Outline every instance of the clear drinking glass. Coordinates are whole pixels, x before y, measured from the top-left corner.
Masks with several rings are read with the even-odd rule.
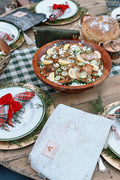
[[[106,0],[106,4],[108,8],[108,10],[111,10],[109,11],[113,10],[113,9],[118,7],[120,3],[120,0]]]

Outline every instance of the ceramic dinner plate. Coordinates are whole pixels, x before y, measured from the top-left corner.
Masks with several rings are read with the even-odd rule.
[[[115,20],[116,18],[117,17],[115,16],[120,15],[120,7],[113,9],[111,13],[111,18],[112,16]]]
[[[43,119],[45,112],[45,107],[44,102],[41,96],[36,92],[35,91],[35,96],[26,103],[22,109],[22,113],[19,111],[17,119],[19,121],[16,121],[16,119],[12,118],[12,122],[14,126],[15,127],[8,125],[8,130],[2,129],[2,127],[0,127],[0,141],[9,141],[19,139],[23,137],[24,137],[29,134],[36,129]],[[3,88],[0,89],[0,97],[8,93],[11,93],[14,97],[14,95],[19,93],[28,91],[32,91],[32,90],[26,87],[18,86],[20,85],[10,86],[8,85],[7,87]]]
[[[120,140],[117,140],[117,139],[114,132],[113,130],[110,134],[108,141],[108,145],[112,152],[118,156],[119,158],[120,156]],[[120,108],[120,101],[118,102],[116,102],[111,104],[106,107],[106,112],[104,113],[109,114],[114,114],[116,110]],[[115,119],[115,120],[114,124],[120,136],[120,120]]]
[[[17,27],[10,23],[2,21],[0,21],[0,32],[5,32],[5,33],[14,35],[14,39],[10,41],[6,40],[8,41],[6,41],[8,45],[10,45],[17,41],[20,35],[19,29]]]
[[[52,13],[52,8],[53,4],[64,4],[66,1],[64,0],[44,0],[42,1],[36,5],[35,9],[36,13],[42,13],[46,14],[46,17],[49,18],[49,17]],[[68,0],[68,2],[67,0],[69,6],[70,8],[71,9],[66,9],[66,10],[63,15],[58,18],[59,19],[64,19],[69,18],[73,16],[77,13],[78,9],[77,5],[72,1]]]

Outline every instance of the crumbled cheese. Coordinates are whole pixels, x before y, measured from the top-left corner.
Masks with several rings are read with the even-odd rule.
[[[57,56],[57,54],[55,54],[51,57],[54,58],[58,57]]]
[[[59,49],[59,54],[62,55],[65,53],[65,49],[64,51],[61,47],[61,49]]]
[[[102,72],[101,70],[98,70],[98,73],[97,73],[99,77],[101,77],[103,73]]]
[[[43,55],[40,60],[42,61],[45,60],[46,55]]]
[[[0,55],[5,55],[7,54],[3,51],[0,51]]]
[[[70,48],[71,51],[79,52],[80,51],[80,47],[76,45],[72,45]]]
[[[81,86],[86,84],[84,83],[74,83],[74,82],[69,86]]]

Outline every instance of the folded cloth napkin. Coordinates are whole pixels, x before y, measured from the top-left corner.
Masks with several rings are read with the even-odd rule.
[[[25,104],[25,103],[35,96],[35,92],[31,91],[32,92],[25,92],[17,94],[16,94],[13,98],[11,93],[9,93],[5,95],[0,98],[0,105],[3,105],[1,106],[0,107],[0,126],[6,122],[8,119],[8,124],[12,126],[14,125],[11,122],[11,121],[13,114],[14,113],[20,110]]]
[[[49,20],[52,21],[53,21],[64,14],[65,10],[69,8],[69,6],[67,2],[64,4],[53,4],[52,10],[53,8],[54,12],[49,16]]]
[[[119,121],[120,119],[120,108],[118,108],[115,112],[116,117]]]

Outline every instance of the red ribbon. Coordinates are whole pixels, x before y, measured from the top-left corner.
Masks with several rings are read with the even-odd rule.
[[[62,9],[63,12],[68,8],[70,7],[68,5],[60,4],[54,4],[53,6],[53,10],[58,9]]]
[[[22,104],[21,106],[20,102],[14,100],[11,94],[12,93],[9,93],[5,95],[0,98],[0,105],[7,105],[8,104],[9,105],[8,114],[8,120],[10,121],[8,121],[11,126],[13,126],[12,122],[11,124],[11,119],[13,115],[13,113],[17,112],[18,111],[22,108]]]

